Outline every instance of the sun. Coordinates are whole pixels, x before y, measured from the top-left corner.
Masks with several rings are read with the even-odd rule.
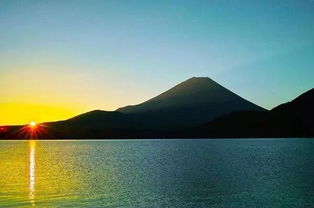
[[[29,123],[30,127],[36,127],[37,123],[36,125],[36,122],[32,121]]]

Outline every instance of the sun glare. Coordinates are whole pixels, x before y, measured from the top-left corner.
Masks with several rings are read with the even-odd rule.
[[[32,127],[35,127],[36,126],[36,122],[32,121],[28,124]]]

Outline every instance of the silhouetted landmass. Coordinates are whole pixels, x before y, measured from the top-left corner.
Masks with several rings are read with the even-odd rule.
[[[136,118],[137,122],[141,120],[141,126],[144,126],[150,129],[165,129],[172,130],[196,126],[212,120],[230,112],[242,110],[267,111],[266,110],[244,99],[215,82],[209,78],[201,77],[199,78],[193,77],[179,84],[158,96],[140,104],[117,109],[118,112],[121,112]]]
[[[312,89],[288,103],[282,104],[267,112],[262,112],[246,111],[234,112],[219,118],[200,127],[194,129],[186,134],[185,136],[198,137],[314,137],[314,89]]]
[[[124,107],[112,112],[98,110],[89,112],[61,122],[47,124],[54,136],[61,138],[152,138],[169,136],[174,134],[179,131],[198,126],[227,113],[237,110],[247,110],[266,111],[266,110],[246,100],[226,89],[209,78],[190,78],[158,96],[138,105]]]
[[[34,134],[30,135],[25,126],[10,126],[4,131],[0,131],[0,139],[25,139],[29,138],[52,139],[107,139],[140,138],[217,138],[226,137],[230,138],[239,137],[314,137],[314,131],[313,121],[314,111],[314,91],[313,89],[303,94],[291,102],[283,104],[269,111],[262,108],[244,99],[223,87],[209,78],[190,78],[158,96],[140,104],[117,109],[116,111],[106,111],[96,110],[82,114],[64,121],[42,123]]]

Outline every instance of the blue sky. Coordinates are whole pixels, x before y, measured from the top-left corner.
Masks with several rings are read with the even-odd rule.
[[[52,96],[54,106],[80,106],[73,113],[90,110],[97,108],[111,110],[125,105],[138,103],[158,94],[178,83],[193,76],[208,76],[241,96],[266,108],[270,108],[294,98],[301,93],[313,87],[314,79],[314,0],[241,1],[229,0],[205,1],[165,0],[153,1],[148,0],[138,1],[134,0],[70,1],[32,1],[0,0],[0,71],[1,103],[29,103],[39,105],[51,105]]]

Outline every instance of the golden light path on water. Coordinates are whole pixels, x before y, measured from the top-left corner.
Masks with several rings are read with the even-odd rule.
[[[36,147],[36,141],[32,140],[30,141],[29,142],[29,199],[32,206],[35,206],[35,176],[36,159],[35,161],[36,155],[36,151],[35,153]]]

